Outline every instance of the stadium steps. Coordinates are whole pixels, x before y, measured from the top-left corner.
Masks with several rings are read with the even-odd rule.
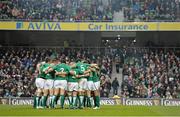
[[[113,81],[115,78],[116,76],[119,82],[120,87],[119,85],[118,95],[122,94],[121,93],[121,89],[122,77],[122,69],[121,67],[119,73],[116,73],[116,67],[114,62],[113,64],[113,68],[111,77],[111,81]],[[111,90],[110,96],[113,96],[113,90]]]

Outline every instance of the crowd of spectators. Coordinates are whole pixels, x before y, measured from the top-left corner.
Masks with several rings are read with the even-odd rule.
[[[46,49],[40,48],[42,49],[34,48],[5,48],[1,47],[0,50],[0,97],[28,97],[33,96],[36,89],[35,84],[34,82],[37,75],[35,71],[37,63],[44,60],[47,57],[52,57],[52,58],[56,56],[59,58],[63,58],[68,57],[75,60],[78,58],[82,58],[88,60],[88,59],[92,60],[96,60],[96,62],[100,65],[101,73],[101,78],[104,76],[111,76],[112,70],[112,65],[111,56],[103,56],[104,54],[103,53],[84,49],[65,49],[61,48],[51,49]],[[101,92],[103,92],[105,88],[101,88]],[[103,84],[106,85],[106,83]]]
[[[99,22],[106,21],[114,21],[115,13],[118,12],[123,14],[123,15],[122,19],[119,19],[115,18],[116,20],[121,21],[165,21],[163,20],[170,21],[179,21],[180,19],[180,1],[178,0],[37,0],[1,0],[0,3],[0,19],[7,20],[14,20],[37,21],[63,21],[67,22],[82,21],[101,21]]]
[[[180,1],[178,0],[126,0],[126,4],[124,8],[123,9],[125,21],[158,21],[162,20],[161,21],[167,20],[165,21],[179,21],[180,19]]]
[[[158,49],[138,49],[132,48],[134,49],[124,49],[123,51],[124,55],[123,76],[123,80],[121,88],[122,88],[122,95],[123,97],[144,98],[164,98],[171,99],[180,98],[180,51],[178,50]]]
[[[113,13],[112,9],[111,0],[7,0],[1,0],[0,3],[0,19],[12,20],[16,20],[37,21],[68,21],[66,22],[73,21],[87,21],[91,20],[100,21],[106,21],[104,20],[112,21],[113,17]]]

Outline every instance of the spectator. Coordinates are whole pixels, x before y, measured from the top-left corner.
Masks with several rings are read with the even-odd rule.
[[[113,95],[118,95],[119,82],[118,82],[117,78],[115,78],[112,83],[113,93]]]
[[[116,72],[119,73],[120,65],[120,58],[117,54],[116,56],[115,59],[116,68]]]

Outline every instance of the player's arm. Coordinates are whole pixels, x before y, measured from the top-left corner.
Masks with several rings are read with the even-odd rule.
[[[37,75],[40,71],[39,65],[37,64],[35,72]]]
[[[38,73],[39,75],[41,73],[40,68],[40,64],[37,64],[36,67],[35,73],[35,77],[38,77]]]
[[[77,66],[75,63],[69,67],[72,68],[70,69],[74,68],[78,67]]]
[[[59,76],[63,75],[67,75],[69,73],[65,72],[61,72],[55,71],[56,72],[55,75],[59,75]]]
[[[51,67],[49,67],[44,71],[46,74],[53,71],[55,70]]]
[[[92,71],[89,66],[88,70],[84,71],[83,74],[87,74],[91,72]]]
[[[74,71],[72,70],[70,70],[69,74],[72,75],[76,75]]]
[[[98,65],[99,64],[91,64],[91,67],[96,68],[98,71],[100,69]]]
[[[90,70],[94,72],[97,70],[93,67],[89,67]]]
[[[95,69],[100,70],[99,66],[97,65],[93,68],[97,68]]]
[[[40,64],[37,64],[36,68],[35,73],[38,73],[36,74],[40,73]]]
[[[102,86],[106,84],[106,80],[105,80],[99,85]]]
[[[97,64],[90,64],[90,68],[91,67],[97,66]]]
[[[80,75],[76,75],[76,78],[81,78],[90,76],[90,73],[85,73],[87,74]]]

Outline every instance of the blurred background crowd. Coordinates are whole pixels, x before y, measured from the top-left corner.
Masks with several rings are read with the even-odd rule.
[[[165,98],[169,99],[180,98],[180,52],[179,50],[175,50],[151,49],[153,50],[145,49],[128,49],[126,50],[125,51],[125,59],[123,67],[123,80],[121,88],[122,88],[122,96],[126,97],[147,98]]]
[[[37,21],[41,20],[46,21],[63,21],[67,22],[80,21],[101,21],[99,22],[106,21],[163,21],[180,21],[180,0],[0,0],[0,19],[7,20],[14,20]]]
[[[111,7],[112,7],[109,3],[105,4],[100,0],[51,0],[7,0],[9,1],[5,0],[0,2],[0,7],[1,9],[0,14],[1,19],[21,19],[31,21],[43,20],[46,21],[48,20],[53,21],[75,21],[84,20],[82,21],[89,20],[96,20],[100,21],[105,20],[112,20],[113,16]]]

